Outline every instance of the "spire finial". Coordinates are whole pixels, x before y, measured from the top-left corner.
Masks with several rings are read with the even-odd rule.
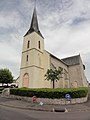
[[[39,29],[37,16],[36,7],[36,0],[34,0],[34,9],[33,13],[30,27],[26,34],[23,36],[25,36],[33,32],[35,32],[41,36],[42,37],[43,37]]]
[[[34,8],[36,8],[36,0],[34,2]]]

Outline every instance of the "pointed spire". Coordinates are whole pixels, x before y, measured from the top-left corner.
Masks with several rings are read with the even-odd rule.
[[[36,31],[37,33],[39,30],[37,17],[36,10],[34,7],[34,10],[31,23],[30,29],[32,29]]]
[[[35,32],[41,36],[42,37],[43,37],[40,31],[39,32],[38,22],[36,10],[36,8],[34,8],[33,14],[31,22],[30,28],[26,34],[25,33],[24,37],[29,34],[33,32]]]

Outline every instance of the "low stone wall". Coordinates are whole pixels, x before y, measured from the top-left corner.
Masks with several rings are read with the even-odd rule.
[[[78,98],[72,99],[69,101],[68,101],[65,99],[55,99],[41,98],[36,98],[36,101],[34,102],[38,103],[43,102],[45,104],[55,104],[53,105],[58,104],[62,105],[69,104],[74,104],[79,103],[83,103],[87,101],[87,97],[82,97],[84,98]],[[7,95],[2,95],[2,97],[7,97],[8,98],[20,100],[29,102],[33,102],[33,99],[30,97],[25,97],[21,96],[11,95],[5,96]]]

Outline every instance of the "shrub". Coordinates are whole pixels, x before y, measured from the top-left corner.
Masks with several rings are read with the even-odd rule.
[[[60,99],[58,98],[65,98],[66,93],[67,94],[70,94],[71,98],[77,98],[86,97],[88,93],[88,88],[84,87],[80,88],[67,88],[63,89],[59,88],[55,89],[45,88],[32,89],[28,88],[14,88],[10,89],[10,94],[12,94],[22,96],[32,97],[35,96],[38,98],[52,98],[52,99],[56,98]]]

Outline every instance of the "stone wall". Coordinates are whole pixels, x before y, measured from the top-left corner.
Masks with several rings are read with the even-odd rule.
[[[55,104],[53,105],[57,104],[61,105],[70,104],[83,103],[87,101],[87,97],[82,97],[84,98],[78,98],[72,99],[69,101],[68,101],[65,99],[55,99],[41,98],[36,98],[36,101],[34,102],[38,103],[43,102],[45,104]],[[18,96],[14,95],[10,95],[6,96],[7,95],[2,95],[2,97],[7,97],[8,98],[20,100],[28,102],[33,102],[33,98],[29,97]]]

